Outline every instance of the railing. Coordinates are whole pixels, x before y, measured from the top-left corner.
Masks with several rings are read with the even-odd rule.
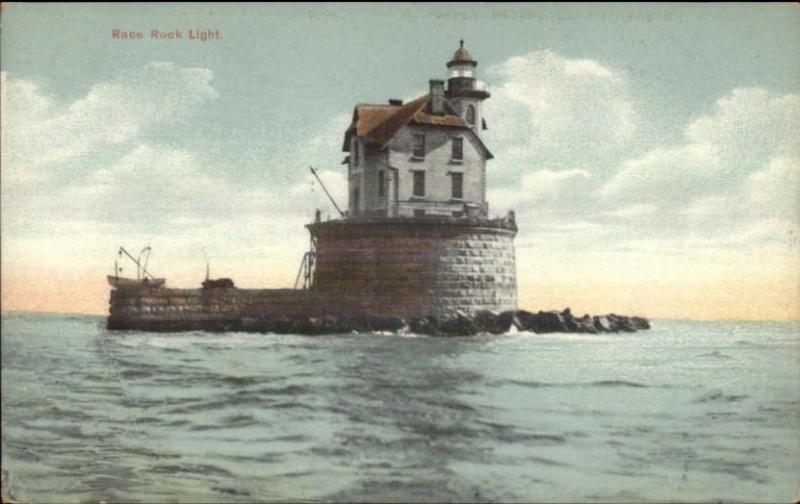
[[[477,203],[457,200],[440,201],[422,200],[413,200],[400,201],[390,204],[389,209],[389,216],[396,216],[401,215],[401,211],[406,210],[425,210],[426,214],[431,211],[433,216],[437,214],[442,215],[446,214],[452,216],[452,212],[462,212],[462,217],[486,217],[488,214],[488,202]]]

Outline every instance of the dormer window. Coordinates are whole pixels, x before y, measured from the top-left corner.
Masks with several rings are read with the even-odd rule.
[[[459,137],[455,137],[457,138],[452,138],[452,148],[451,159],[454,161],[463,161],[463,138]]]
[[[466,121],[468,125],[473,126],[475,125],[476,121],[476,113],[475,108],[472,104],[467,107],[466,116]]]
[[[415,158],[424,159],[425,155],[425,135],[413,135],[413,157]]]

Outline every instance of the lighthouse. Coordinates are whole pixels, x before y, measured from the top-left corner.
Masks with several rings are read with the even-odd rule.
[[[491,219],[486,199],[488,162],[494,157],[481,136],[486,127],[482,103],[491,96],[487,84],[477,79],[477,63],[462,42],[447,64],[448,80],[429,79],[429,92],[407,103],[395,98],[379,104],[356,104],[343,140],[348,183],[348,208],[344,219],[308,224],[314,246],[315,268],[310,286],[317,307],[334,316],[443,316],[487,310],[500,311],[517,309],[516,273],[513,240],[518,229],[512,215]]]

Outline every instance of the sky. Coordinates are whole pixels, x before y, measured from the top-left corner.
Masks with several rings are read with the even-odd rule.
[[[333,219],[336,213],[307,170],[313,164],[341,205],[347,197],[342,138],[356,103],[385,103],[388,98],[413,99],[427,92],[428,79],[446,77],[446,64],[462,39],[478,63],[478,77],[490,83],[491,97],[485,103],[485,141],[496,157],[488,163],[488,197],[492,216],[514,209],[520,229],[515,241],[520,309],[571,309],[575,312],[636,314],[656,318],[763,320],[800,320],[800,6],[785,4],[398,4],[267,4],[5,4],[0,18],[1,122],[1,217],[2,310],[104,314],[109,303],[105,275],[112,274],[119,245],[134,252],[151,245],[150,269],[174,287],[198,287],[209,260],[213,277],[231,277],[241,287],[291,287],[308,241],[306,225],[318,207]],[[217,40],[189,39],[189,30],[219,32]],[[181,32],[182,39],[150,39],[153,30]],[[113,30],[142,33],[143,39],[114,39]]]

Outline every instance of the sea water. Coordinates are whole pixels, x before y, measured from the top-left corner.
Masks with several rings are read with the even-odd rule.
[[[8,492],[22,502],[72,502],[427,501],[492,502],[696,501],[795,502],[800,496],[800,325],[791,323],[654,321],[650,332],[599,335],[533,334],[447,338],[372,333],[309,337],[301,335],[108,332],[101,316],[5,315],[2,320],[2,467]]]

